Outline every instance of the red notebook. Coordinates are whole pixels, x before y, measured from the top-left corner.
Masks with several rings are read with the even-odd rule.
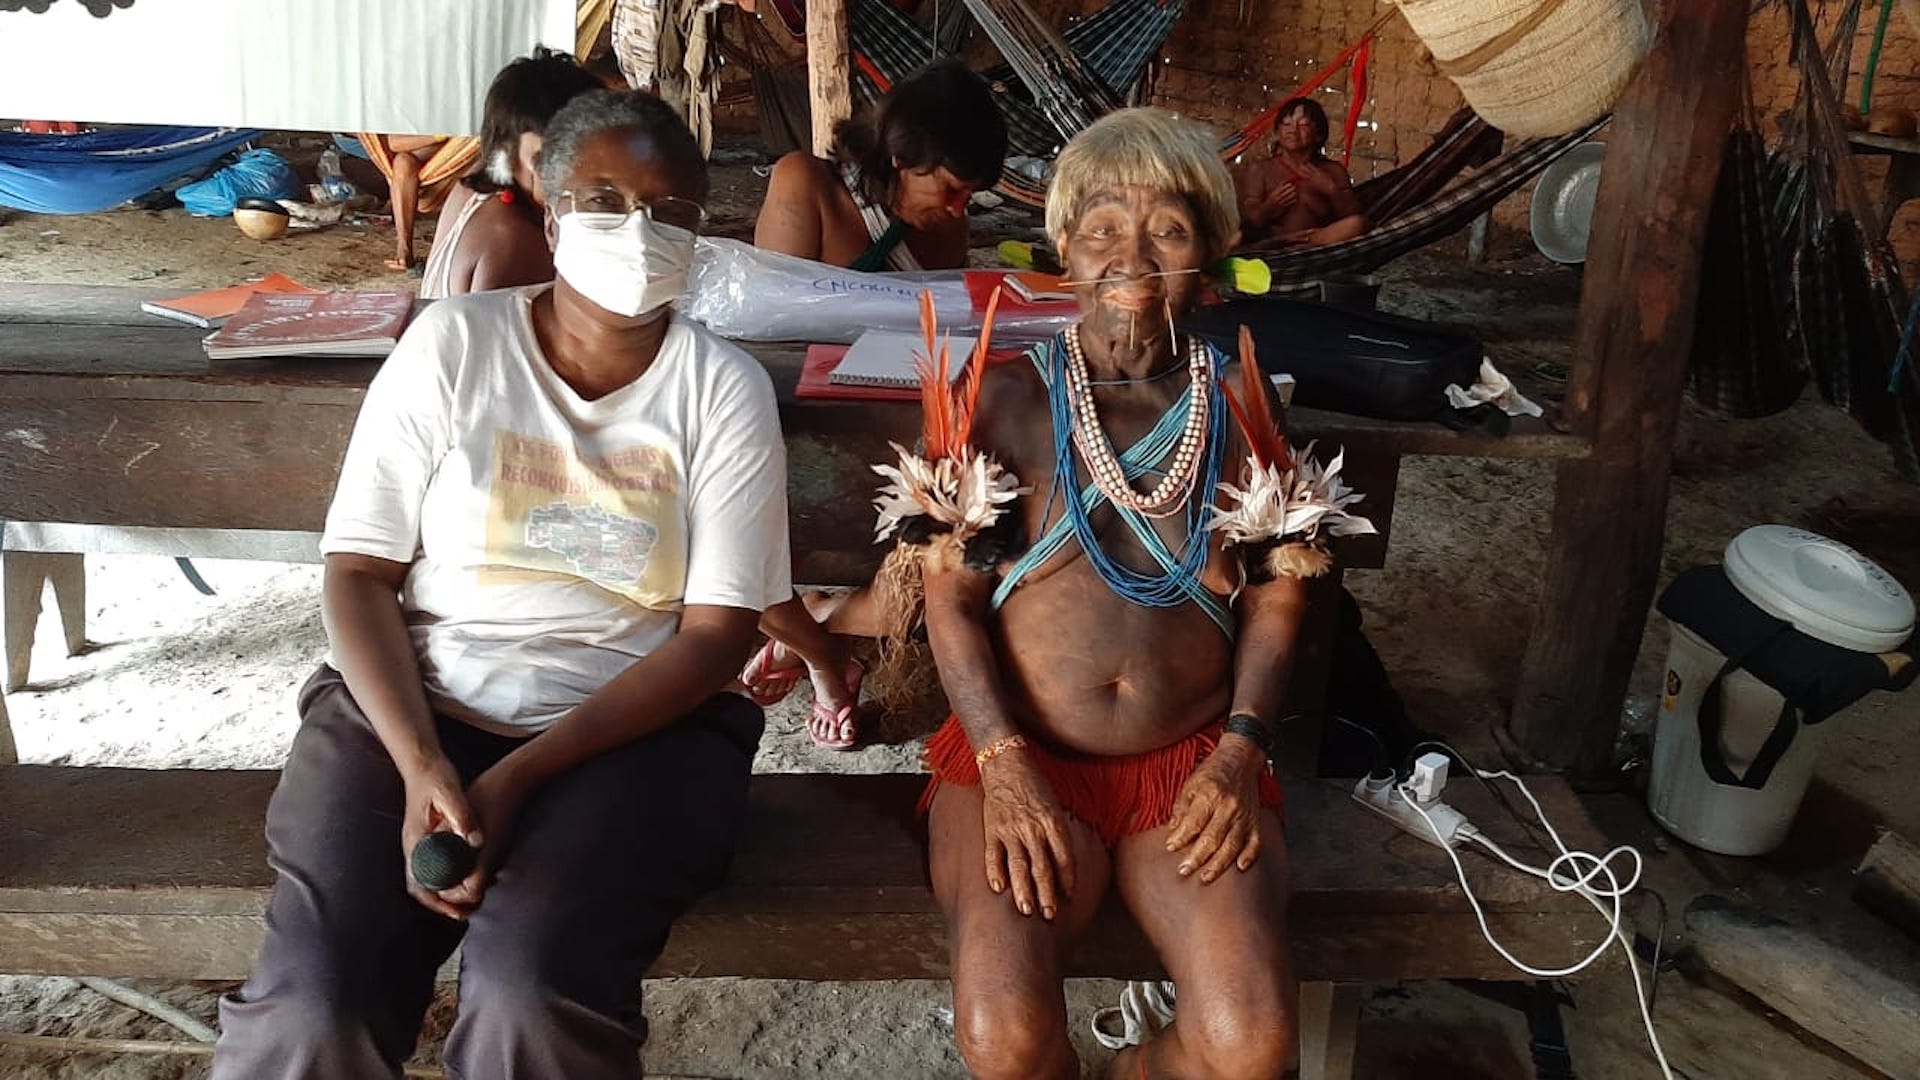
[[[1026,299],[1011,287],[1009,280],[1018,275],[1023,279],[1031,279],[1030,287],[1043,288],[1046,282],[1057,283],[1058,279],[1046,275],[1000,270],[968,270],[963,275],[975,313],[984,312],[992,292],[996,286],[1002,287],[998,311],[1023,314],[1075,316],[1079,311],[1075,300],[1058,301],[1050,300],[1035,301]]]
[[[415,298],[410,292],[358,292],[338,291],[318,294],[255,294],[224,326],[205,340],[204,347],[210,359],[285,356],[382,357],[391,352],[410,316]]]
[[[921,396],[918,388],[900,388],[832,383],[830,379],[833,371],[847,353],[849,346],[836,344],[811,344],[808,349],[795,392],[796,397],[814,399],[918,402]],[[1023,354],[1021,349],[991,349],[988,353],[988,364],[992,365],[1018,358]]]
[[[205,328],[216,328],[242,308],[247,300],[257,293],[314,294],[320,291],[304,285],[276,271],[255,282],[142,303],[142,311]]]

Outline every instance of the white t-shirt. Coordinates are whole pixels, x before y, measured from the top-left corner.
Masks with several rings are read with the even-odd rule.
[[[321,545],[322,553],[355,553],[410,564],[401,600],[429,699],[436,709],[498,734],[527,734],[544,728],[673,635],[685,603],[762,610],[791,596],[784,447],[771,381],[753,358],[692,322],[675,317],[651,366],[638,380],[594,401],[583,400],[550,368],[532,333],[531,304],[546,284],[439,300],[416,318],[370,385],[343,464]]]

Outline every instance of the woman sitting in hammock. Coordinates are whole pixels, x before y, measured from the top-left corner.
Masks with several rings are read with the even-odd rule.
[[[968,247],[967,205],[973,193],[990,186],[1000,175],[1007,145],[1006,127],[984,81],[956,61],[941,61],[899,82],[874,106],[837,126],[831,162],[797,150],[775,164],[754,236],[756,247],[860,270],[950,269],[965,266]]]
[[[420,297],[430,299],[551,281],[556,276],[545,228],[545,200],[534,167],[546,126],[561,107],[580,94],[601,88],[601,81],[564,54],[538,48],[532,56],[513,60],[494,78],[484,103],[479,163],[456,184],[440,213],[434,241],[423,275]]]
[[[1312,99],[1298,98],[1287,104],[1277,119],[1271,158],[1242,167],[1236,179],[1246,246],[1267,248],[1327,245],[1355,238],[1370,228],[1346,168],[1325,156],[1330,124],[1323,108]]]

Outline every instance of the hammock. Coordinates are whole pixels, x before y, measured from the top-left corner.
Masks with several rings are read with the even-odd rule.
[[[1072,24],[1060,35],[1080,71],[1095,78],[1110,96],[1120,97],[1141,78],[1152,55],[1159,50],[1184,9],[1185,0],[1113,0],[1104,8]],[[849,40],[856,72],[855,89],[865,101],[875,100],[900,79],[936,58],[935,42],[929,32],[886,0],[853,0],[849,7]],[[1035,101],[1032,90],[1012,66],[1002,66],[983,73],[1008,124],[1010,148],[1017,154],[1045,158],[1084,124],[1063,131]],[[1080,104],[1060,98],[1056,107],[1069,111],[1086,111]]]
[[[1019,155],[1046,158],[1083,126],[1113,108],[1141,79],[1184,10],[1186,0],[1114,0],[1055,35],[1019,0],[964,0],[1010,63],[984,72],[1008,127],[1010,148]],[[856,72],[855,89],[867,102],[878,98],[898,80],[935,57],[935,44],[927,31],[886,0],[854,0],[849,9],[849,38]],[[1312,93],[1345,68],[1353,68],[1351,102],[1345,125],[1345,153],[1349,159],[1365,93],[1372,39],[1394,12],[1391,8],[1316,75],[1221,142],[1222,159],[1238,157],[1271,131],[1286,103]],[[1045,181],[1008,167],[997,187],[1000,192],[1033,208],[1045,206]]]
[[[149,127],[107,129],[68,135],[0,133],[0,205],[36,213],[77,214],[106,210],[200,170],[261,134],[256,129]]]
[[[437,209],[451,190],[454,181],[465,174],[479,157],[480,139],[474,136],[447,137],[436,147],[432,156],[421,165],[419,175],[419,194],[415,204],[420,213],[429,213]],[[393,150],[388,146],[385,135],[363,132],[358,135],[372,162],[390,182],[393,177]]]
[[[1287,292],[1333,274],[1366,272],[1460,230],[1532,178],[1554,160],[1593,135],[1609,119],[1604,116],[1571,133],[1552,138],[1525,141],[1460,184],[1356,238],[1336,244],[1248,255],[1266,263],[1272,272],[1273,292]]]

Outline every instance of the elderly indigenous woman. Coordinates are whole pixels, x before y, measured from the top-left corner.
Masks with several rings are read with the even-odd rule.
[[[277,873],[262,951],[249,983],[224,1001],[213,1075],[233,1079],[400,1077],[443,960],[461,945],[459,1012],[445,1046],[449,1073],[464,1078],[639,1078],[641,978],[679,913],[723,878],[739,830],[762,711],[727,688],[750,647],[760,610],[791,595],[783,444],[770,380],[752,359],[670,310],[683,288],[709,184],[693,137],[669,107],[647,93],[598,91],[575,99],[553,118],[539,162],[559,278],[553,284],[455,297],[423,312],[369,387],[326,526],[324,608],[332,657],[301,691],[302,724],[266,816],[270,856]],[[434,831],[460,833],[478,849],[479,867],[455,887],[433,892],[409,876],[409,851]]]
[[[1346,169],[1324,154],[1330,126],[1324,109],[1312,99],[1296,98],[1285,105],[1276,123],[1272,157],[1243,167],[1239,180],[1239,204],[1246,240],[1261,246],[1319,246],[1356,238],[1370,227]]]
[[[1306,600],[1302,576],[1326,570],[1325,535],[1368,528],[1338,509],[1354,498],[1283,446],[1258,369],[1170,329],[1203,292],[1205,271],[1234,243],[1238,224],[1231,181],[1205,130],[1156,108],[1114,112],[1083,131],[1059,155],[1045,216],[1081,305],[1080,322],[1021,361],[987,368],[970,421],[964,379],[950,428],[930,420],[925,454],[905,454],[880,500],[882,528],[903,537],[888,566],[919,569],[928,639],[955,716],[929,740],[931,875],[950,925],[957,1041],[977,1077],[1056,1080],[1080,1075],[1066,1028],[1060,963],[1112,886],[1146,931],[1179,987],[1177,1019],[1156,1037],[1119,1055],[1112,1077],[1278,1078],[1293,1053],[1295,991],[1285,941],[1286,865],[1278,789],[1267,760]],[[1284,534],[1282,508],[1319,524]]]
[[[566,55],[539,48],[532,56],[513,60],[493,80],[484,102],[479,164],[457,183],[442,209],[422,279],[420,296],[424,299],[551,281],[555,271],[545,232],[545,200],[535,168],[545,129],[555,113],[575,96],[599,88],[601,82]]]
[[[984,81],[956,61],[942,61],[899,82],[874,107],[838,125],[831,162],[797,150],[781,158],[774,167],[755,233],[756,247],[860,270],[958,269],[966,264],[968,245],[967,207],[973,194],[991,185],[1000,175],[1008,141],[1005,124]]]

